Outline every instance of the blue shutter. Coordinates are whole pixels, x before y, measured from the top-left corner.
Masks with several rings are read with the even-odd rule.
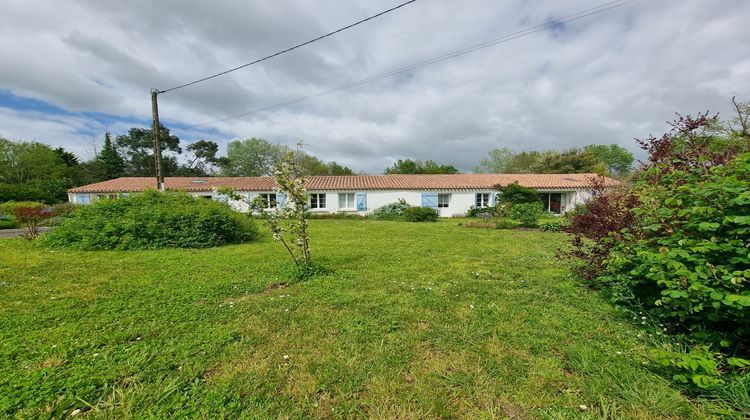
[[[422,207],[426,207],[435,208],[435,210],[438,206],[438,194],[436,193],[422,193]]]
[[[367,200],[366,193],[357,193],[356,196],[356,202],[357,210],[360,211],[366,211],[367,209]]]
[[[278,192],[280,193],[277,193],[277,204],[279,208],[284,207],[286,204],[287,199],[286,194],[282,193]]]

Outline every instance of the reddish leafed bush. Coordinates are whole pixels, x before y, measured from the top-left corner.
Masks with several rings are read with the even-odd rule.
[[[14,210],[14,215],[17,221],[25,225],[28,231],[24,235],[25,238],[30,240],[36,238],[39,234],[39,228],[44,221],[52,216],[52,209],[35,207],[19,207]]]

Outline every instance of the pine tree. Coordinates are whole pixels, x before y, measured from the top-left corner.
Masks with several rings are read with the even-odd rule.
[[[105,136],[104,146],[97,159],[99,164],[98,175],[101,180],[107,180],[117,178],[122,176],[124,171],[124,161],[117,151],[111,139],[110,133],[106,133]]]

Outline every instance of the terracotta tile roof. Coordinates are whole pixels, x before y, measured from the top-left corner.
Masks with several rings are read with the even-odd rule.
[[[460,190],[491,189],[496,185],[507,185],[516,181],[523,186],[538,189],[580,189],[589,187],[591,178],[597,175],[590,174],[462,174],[440,175],[365,175],[343,176],[308,176],[308,190]],[[199,191],[209,191],[221,187],[230,187],[242,191],[272,191],[276,185],[272,177],[168,177],[164,179],[168,190]],[[154,177],[125,177],[82,186],[68,190],[71,192],[134,192],[157,188]],[[606,185],[617,186],[620,182],[606,177]]]

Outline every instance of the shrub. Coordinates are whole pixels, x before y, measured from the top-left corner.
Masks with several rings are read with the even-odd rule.
[[[521,203],[513,205],[508,213],[508,217],[513,220],[519,222],[522,227],[534,227],[538,226],[538,221],[542,214],[542,207],[540,202],[534,202],[532,203]]]
[[[370,216],[374,219],[379,220],[397,220],[401,218],[405,209],[412,207],[403,200],[404,199],[400,199],[396,202],[384,205],[376,209],[372,212]]]
[[[561,222],[545,222],[547,223],[542,223],[540,226],[540,230],[547,232],[559,232],[563,231],[565,225]]]
[[[0,203],[0,215],[12,216],[14,213],[16,208],[44,208],[45,204],[41,202],[35,201],[7,201],[9,202]]]
[[[539,193],[534,189],[521,186],[516,182],[515,182],[506,186],[497,186],[496,188],[502,193],[497,200],[501,202],[512,205],[530,203],[541,203]]]
[[[15,221],[13,217],[8,215],[0,215],[0,229],[11,229],[15,227],[16,225]]]
[[[403,211],[403,220],[411,222],[434,222],[438,220],[439,216],[438,212],[434,209],[429,207],[409,207]]]
[[[665,351],[657,355],[661,364],[674,373],[675,380],[702,388],[718,387],[731,372],[747,374],[750,351],[750,259],[747,245],[750,241],[750,153],[739,153],[750,148],[736,141],[744,136],[718,134],[716,118],[708,118],[703,114],[696,117],[679,117],[673,124],[673,130],[660,138],[651,137],[638,143],[649,153],[649,163],[622,189],[607,190],[596,188],[585,210],[573,216],[569,231],[574,234],[570,256],[578,263],[579,271],[595,285],[601,287],[618,303],[642,308],[654,319],[669,326],[693,350],[687,351]]]
[[[495,222],[495,228],[498,229],[515,229],[518,227],[518,223],[512,220],[508,219],[500,219]]]
[[[39,234],[39,229],[43,221],[51,217],[51,209],[47,209],[39,207],[16,207],[14,210],[15,221],[20,224],[26,226],[27,230],[23,236],[27,239],[30,240],[37,238]]]
[[[183,248],[201,248],[248,241],[257,237],[257,230],[252,220],[246,215],[233,211],[227,204],[193,197],[183,193],[162,193],[154,191],[114,199],[100,199],[89,205],[77,207],[60,225],[42,238],[43,242],[50,246],[88,250],[111,249],[145,249],[174,247]]]
[[[61,224],[64,219],[78,207],[78,204],[68,203],[60,203],[52,206],[51,211],[52,215],[47,224],[51,226],[57,226]]]

